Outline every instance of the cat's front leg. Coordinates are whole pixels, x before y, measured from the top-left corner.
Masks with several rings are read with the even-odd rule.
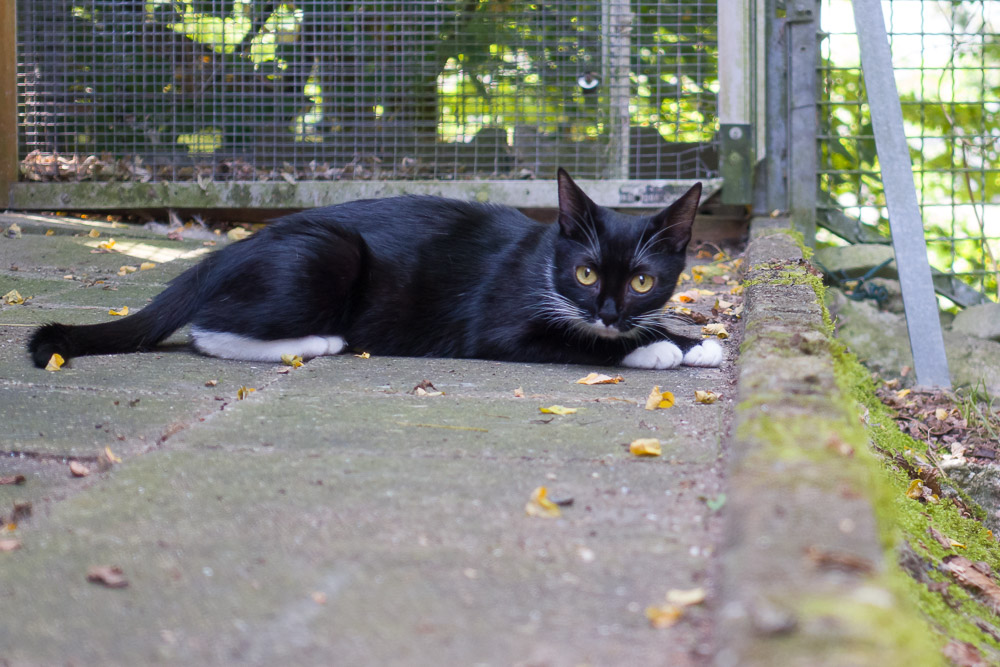
[[[717,367],[721,365],[723,358],[723,350],[721,345],[714,339],[707,339],[702,342],[690,348],[683,356],[683,364],[688,366],[703,367]]]
[[[677,367],[684,361],[685,355],[679,347],[670,341],[663,340],[636,349],[623,358],[621,363],[625,366],[634,368],[663,370]]]

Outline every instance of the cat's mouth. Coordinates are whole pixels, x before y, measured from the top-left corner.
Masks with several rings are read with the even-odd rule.
[[[622,335],[622,331],[615,325],[607,325],[599,319],[588,323],[590,331],[601,338],[612,339],[616,338]]]

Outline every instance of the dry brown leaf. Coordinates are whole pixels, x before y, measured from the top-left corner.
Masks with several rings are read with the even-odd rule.
[[[813,564],[820,568],[869,574],[875,571],[875,565],[871,560],[846,551],[826,549],[814,546],[805,548],[805,554]]]
[[[116,566],[94,566],[89,569],[87,575],[87,580],[92,583],[100,584],[109,588],[123,588],[129,585],[125,577],[121,568]]]
[[[957,640],[951,640],[942,650],[942,654],[956,667],[990,667],[992,663],[984,659],[978,648],[969,642],[961,642]]]
[[[90,471],[88,467],[81,463],[77,461],[71,461],[69,464],[69,469],[73,477],[85,477],[89,475]]]
[[[672,407],[675,401],[674,395],[668,391],[661,392],[659,386],[654,386],[646,400],[645,407],[646,410],[666,409]]]
[[[517,387],[513,392],[514,397],[517,398],[524,398],[525,396],[524,391],[522,387]]]
[[[975,563],[962,556],[956,555],[949,555],[944,558],[942,568],[950,573],[964,587],[978,592],[984,597],[987,604],[994,613],[1000,613],[1000,588],[991,576],[991,570],[987,564]]]
[[[218,380],[212,379],[214,380],[209,380],[204,383],[204,386],[209,387],[213,387],[218,385]]]
[[[641,438],[632,441],[629,446],[630,453],[636,456],[645,457],[659,457],[662,453],[661,444],[659,440],[654,438]]]
[[[575,382],[578,384],[590,385],[607,384],[617,384],[625,380],[620,374],[614,377],[593,372]]]
[[[0,476],[0,485],[21,485],[25,483],[26,479],[23,474],[16,474],[14,475]]]

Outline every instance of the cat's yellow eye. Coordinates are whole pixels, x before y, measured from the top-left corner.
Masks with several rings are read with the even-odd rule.
[[[644,274],[636,274],[631,280],[630,285],[633,290],[638,293],[646,293],[653,287],[654,280],[651,276]]]
[[[589,286],[595,284],[598,278],[596,271],[587,266],[578,266],[576,269],[576,278],[582,285]]]

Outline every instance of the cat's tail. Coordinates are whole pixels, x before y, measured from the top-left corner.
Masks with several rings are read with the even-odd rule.
[[[53,354],[58,354],[66,361],[77,356],[134,352],[150,350],[172,333],[190,321],[205,297],[210,256],[205,261],[181,274],[147,306],[136,313],[115,321],[89,325],[71,325],[52,323],[40,326],[29,339],[28,350],[36,367],[45,368]]]

